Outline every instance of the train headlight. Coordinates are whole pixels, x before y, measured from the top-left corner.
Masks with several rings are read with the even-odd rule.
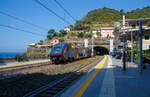
[[[75,48],[75,45],[72,45],[71,48]]]

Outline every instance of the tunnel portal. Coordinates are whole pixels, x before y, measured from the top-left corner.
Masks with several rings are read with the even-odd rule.
[[[102,55],[109,54],[109,52],[108,48],[101,46],[95,46],[94,49],[94,53],[97,55]]]

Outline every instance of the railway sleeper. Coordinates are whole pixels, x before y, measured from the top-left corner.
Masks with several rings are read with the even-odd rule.
[[[57,87],[58,88],[63,88],[69,85],[67,84],[58,84],[60,85],[56,85],[55,88]]]
[[[62,88],[55,88],[47,90],[48,93],[52,91],[52,93],[56,93],[62,90],[64,87]]]
[[[58,90],[50,90],[52,89],[45,91],[44,93],[55,95],[53,94],[57,94]]]
[[[71,83],[69,83],[65,82],[67,83],[62,83],[57,85],[57,87],[60,87],[67,86]]]
[[[64,88],[65,87],[55,87],[50,90],[60,90]]]
[[[54,97],[54,95],[43,93],[39,95],[34,96],[37,97]]]

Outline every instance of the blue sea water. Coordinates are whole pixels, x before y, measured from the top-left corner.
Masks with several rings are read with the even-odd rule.
[[[22,55],[24,53],[22,52],[0,52],[0,58],[11,58],[16,56],[17,55]]]

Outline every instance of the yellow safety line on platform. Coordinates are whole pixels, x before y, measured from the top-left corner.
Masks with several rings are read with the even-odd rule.
[[[85,91],[91,83],[96,76],[99,71],[103,66],[105,63],[107,59],[107,57],[106,55],[103,61],[95,72],[91,75],[89,79],[83,86],[79,91],[79,92],[76,93],[74,97],[81,97]]]

